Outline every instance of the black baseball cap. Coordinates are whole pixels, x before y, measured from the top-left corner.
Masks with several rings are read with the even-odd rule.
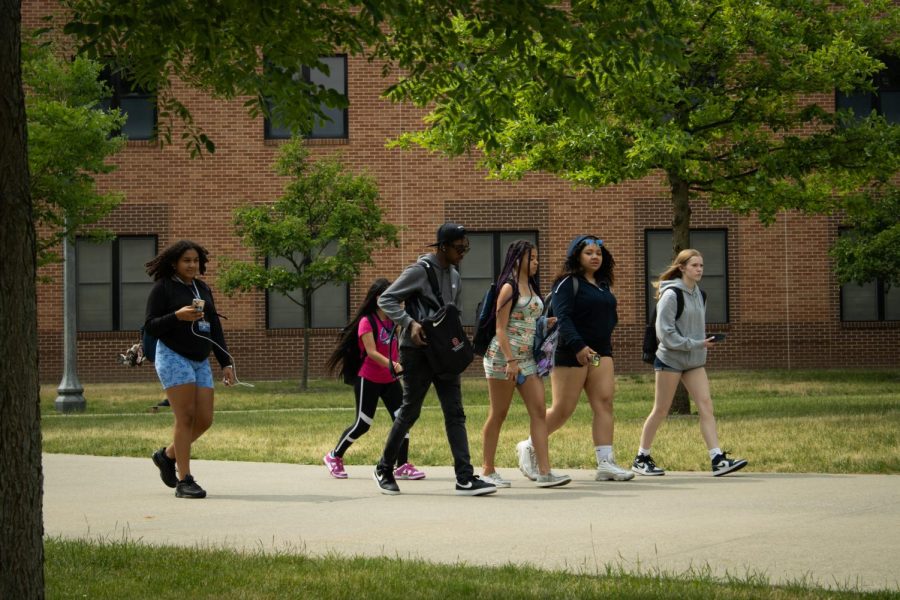
[[[437,240],[434,244],[428,245],[435,247],[455,241],[464,238],[467,234],[466,229],[462,225],[455,223],[449,222],[443,224],[438,228],[436,236]]]

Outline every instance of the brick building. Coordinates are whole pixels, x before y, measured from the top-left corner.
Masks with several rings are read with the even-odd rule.
[[[436,228],[448,219],[464,224],[471,232],[472,250],[462,264],[466,315],[470,318],[487,282],[496,275],[507,241],[524,236],[536,240],[541,256],[541,284],[546,288],[561,264],[568,241],[580,232],[600,235],[617,261],[615,292],[619,303],[619,322],[613,341],[618,372],[648,370],[640,361],[640,344],[649,304],[648,280],[669,260],[671,208],[664,179],[657,175],[592,192],[547,175],[530,175],[520,182],[489,181],[470,159],[449,160],[426,152],[386,149],[385,141],[420,126],[421,111],[379,99],[385,84],[378,65],[351,57],[331,57],[332,74],[325,82],[346,92],[350,109],[333,113],[335,120],[318,128],[308,142],[313,158],[338,152],[353,171],[366,170],[377,179],[387,220],[404,227],[399,248],[380,251],[356,283],[322,291],[313,312],[311,375],[317,377],[339,331],[375,276],[394,277],[432,242]],[[211,259],[206,279],[214,289],[222,257],[249,258],[233,232],[232,210],[243,203],[273,201],[285,184],[271,169],[284,131],[276,124],[247,116],[242,99],[218,102],[192,90],[178,90],[197,122],[216,142],[217,153],[192,161],[181,146],[160,147],[145,138],[155,122],[154,105],[121,84],[114,102],[129,112],[128,147],[114,159],[119,169],[101,181],[102,188],[123,190],[127,200],[102,224],[118,236],[114,242],[100,246],[80,243],[78,363],[82,382],[154,379],[153,369],[117,366],[115,356],[136,341],[149,285],[141,265],[167,245],[181,238],[193,239],[210,249]],[[704,252],[706,268],[703,287],[709,292],[709,330],[728,332],[728,341],[709,355],[712,368],[895,367],[900,366],[900,289],[887,291],[877,282],[862,287],[837,285],[827,251],[839,234],[839,220],[783,212],[772,227],[694,202],[692,244]],[[302,320],[289,302],[257,292],[229,297],[216,294],[228,341],[243,379],[298,378],[301,366]],[[41,381],[58,383],[63,369],[62,312],[62,268],[57,264],[40,272],[51,281],[38,286]],[[42,2],[28,2],[24,9],[25,27],[36,27]],[[820,103],[834,106],[835,97],[822,97]],[[314,71],[303,74],[314,79],[322,75]]]

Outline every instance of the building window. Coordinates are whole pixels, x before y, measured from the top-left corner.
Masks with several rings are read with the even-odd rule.
[[[157,241],[155,236],[140,237],[120,237],[108,242],[97,243],[88,239],[78,239],[76,243],[77,265],[77,328],[81,331],[101,331],[138,330],[144,325],[147,299],[154,282],[145,271],[145,264],[154,258],[157,252]]]
[[[866,118],[873,111],[881,115],[890,123],[900,123],[900,57],[881,57],[881,61],[885,64],[885,69],[875,74],[874,79],[875,91],[873,92],[836,93],[836,110],[851,109],[858,119]]]
[[[325,284],[314,292],[312,299],[312,328],[342,328],[348,323],[349,287],[346,283]],[[303,328],[305,325],[303,309],[292,298],[303,301],[298,290],[285,295],[275,292],[266,292],[267,312],[267,329],[295,328]],[[267,268],[282,267],[293,271],[293,266],[284,258],[277,257],[267,259]],[[335,249],[331,243],[324,252],[333,254]]]
[[[875,280],[861,285],[853,282],[849,282],[841,286],[840,296],[841,308],[841,320],[846,322],[851,321],[893,321],[900,320],[900,288],[888,285],[880,279]],[[853,235],[853,229],[841,229],[839,235]]]
[[[126,121],[121,130],[120,134],[131,140],[145,140],[152,139],[157,125],[156,97],[129,80],[119,71],[114,72],[109,66],[101,70],[100,79],[111,89],[111,96],[100,103],[99,108],[103,110],[120,109],[126,116]]]
[[[690,235],[690,247],[700,251],[704,260],[704,272],[700,286],[707,293],[706,316],[707,323],[728,323],[727,230],[691,230]],[[646,285],[646,318],[648,322],[656,304],[656,289],[652,284],[657,278],[672,262],[672,230],[646,230],[645,235],[646,253],[645,277]]]
[[[347,56],[342,56],[320,57],[320,62],[326,64],[329,71],[327,75],[319,69],[303,66],[298,74],[304,81],[334,90],[347,98]],[[347,109],[329,107],[323,103],[320,108],[328,119],[316,118],[312,128],[307,137],[311,139],[328,138],[348,138]],[[291,132],[288,127],[278,122],[277,108],[270,99],[266,98],[266,102],[269,112],[273,117],[266,117],[264,126],[266,139],[286,139],[291,137]]]
[[[537,246],[538,233],[534,231],[523,231],[519,232],[483,232],[467,234],[471,249],[466,255],[459,268],[462,286],[459,307],[464,325],[474,325],[476,308],[488,288],[499,276],[508,246],[515,241],[524,239]]]

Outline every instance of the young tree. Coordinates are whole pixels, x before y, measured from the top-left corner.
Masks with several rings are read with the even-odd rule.
[[[37,315],[35,289],[36,260],[34,219],[29,186],[25,102],[21,71],[21,6],[19,0],[0,0],[0,97],[0,245],[0,474],[0,598],[44,598],[41,445],[37,351]]]
[[[330,157],[310,163],[303,139],[293,139],[282,147],[275,165],[275,173],[291,178],[283,195],[272,204],[243,206],[235,211],[236,231],[246,246],[253,249],[255,262],[226,261],[218,283],[226,293],[256,290],[283,294],[304,310],[304,340],[301,390],[308,389],[309,349],[313,293],[326,284],[351,282],[358,276],[363,266],[372,262],[371,255],[377,249],[386,245],[397,245],[397,227],[382,221],[382,212],[377,203],[378,191],[375,181],[367,175],[355,175],[346,171],[337,158]],[[275,258],[284,259],[291,267],[267,267],[267,261]]]
[[[61,259],[56,250],[64,237],[81,234],[102,237],[105,231],[86,228],[110,213],[122,201],[122,195],[116,192],[98,193],[95,187],[95,175],[112,172],[116,168],[105,161],[120,150],[126,140],[113,134],[124,125],[125,117],[117,110],[97,110],[97,106],[109,96],[109,90],[98,78],[101,68],[98,63],[83,57],[67,60],[58,56],[52,45],[42,44],[38,38],[35,43],[29,41],[23,45],[23,78],[27,90],[26,103],[30,184],[35,213],[35,222],[41,234],[37,241],[38,266]]]
[[[900,9],[892,0],[798,0],[747,2],[742,0],[682,0],[615,4],[613,21],[634,22],[639,12],[655,15],[642,32],[647,42],[676,44],[679,53],[655,52],[650,44],[635,54],[623,54],[621,46],[597,47],[597,53],[585,58],[579,45],[556,50],[536,36],[522,52],[555,73],[555,80],[579,81],[574,102],[532,77],[521,57],[496,51],[503,39],[471,36],[471,23],[458,18],[456,44],[445,44],[432,68],[423,74],[414,73],[390,90],[391,98],[433,105],[426,130],[407,134],[398,142],[403,145],[417,144],[453,155],[479,149],[485,166],[497,177],[516,178],[530,171],[552,172],[581,185],[596,187],[658,174],[668,187],[673,217],[673,255],[689,245],[691,202],[701,199],[741,214],[755,213],[763,223],[771,223],[779,211],[793,208],[813,214],[849,209],[865,219],[873,205],[857,202],[862,191],[876,189],[875,198],[892,195],[883,191],[900,167],[900,128],[875,115],[851,115],[808,100],[811,94],[873,90],[873,79],[884,67],[878,56],[898,52]],[[570,15],[587,37],[602,35],[612,16],[591,2],[572,2]],[[879,209],[884,218],[897,224],[897,213]],[[838,256],[849,260],[858,255],[839,251]]]

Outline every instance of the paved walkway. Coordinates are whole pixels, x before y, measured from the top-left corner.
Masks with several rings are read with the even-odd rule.
[[[517,563],[589,573],[604,572],[607,565],[633,570],[681,573],[688,569],[709,569],[716,575],[764,574],[773,583],[802,580],[821,585],[900,590],[897,559],[900,554],[900,477],[875,475],[763,474],[744,472],[717,479],[706,473],[670,473],[661,478],[640,478],[627,483],[594,482],[590,471],[568,471],[574,482],[561,489],[537,489],[513,469],[500,470],[514,485],[486,498],[453,496],[453,471],[447,467],[426,467],[426,480],[401,483],[401,496],[380,495],[371,477],[371,466],[348,466],[349,480],[333,480],[322,466],[195,460],[192,465],[196,478],[211,494],[204,500],[180,500],[162,484],[150,459],[49,455],[44,456],[44,517],[47,536],[130,538],[149,543],[281,550],[298,552],[419,558],[440,562],[495,565]]]

